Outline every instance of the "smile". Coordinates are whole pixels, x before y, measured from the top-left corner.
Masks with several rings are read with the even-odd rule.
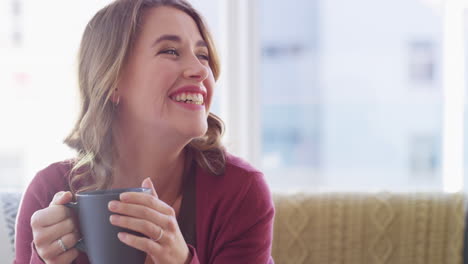
[[[203,105],[204,101],[204,98],[202,94],[200,93],[187,93],[183,92],[185,93],[180,93],[176,95],[171,96],[171,99],[177,102],[185,103],[190,104]]]

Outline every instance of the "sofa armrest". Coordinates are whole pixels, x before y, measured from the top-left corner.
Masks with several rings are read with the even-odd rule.
[[[0,192],[0,256],[2,256],[1,263],[12,263],[14,256],[14,250],[15,228],[15,222],[20,201],[21,197],[21,193],[13,192]]]

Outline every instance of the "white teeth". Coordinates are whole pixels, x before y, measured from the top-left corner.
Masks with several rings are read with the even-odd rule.
[[[172,99],[178,102],[181,102],[194,104],[201,105],[204,103],[204,99],[202,94],[198,93],[182,93],[172,97]]]

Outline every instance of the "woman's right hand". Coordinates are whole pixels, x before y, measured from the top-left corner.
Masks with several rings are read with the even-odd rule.
[[[44,262],[48,264],[69,264],[78,257],[79,253],[77,249],[73,247],[79,241],[79,234],[71,214],[71,210],[64,205],[72,200],[72,194],[69,192],[60,192],[55,194],[54,198],[48,207],[37,211],[31,216],[31,224],[33,235],[33,242],[37,252]],[[61,248],[63,244],[65,248]]]

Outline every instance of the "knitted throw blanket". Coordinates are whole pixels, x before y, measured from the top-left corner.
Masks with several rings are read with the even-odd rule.
[[[378,264],[461,264],[464,228],[464,202],[462,194],[425,193],[379,193],[375,194],[361,193],[324,193],[316,194],[274,195],[276,211],[272,254],[276,264]]]

